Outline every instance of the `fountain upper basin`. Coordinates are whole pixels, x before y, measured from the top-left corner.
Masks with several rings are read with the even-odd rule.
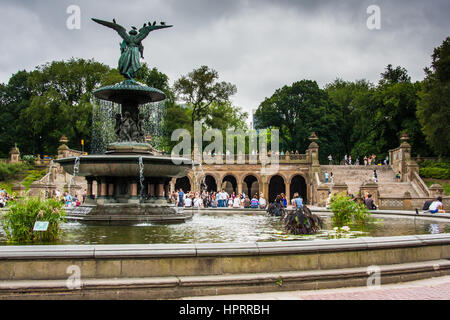
[[[78,175],[79,176],[130,177],[131,176],[139,176],[140,169],[139,164],[139,158],[142,157],[143,167],[144,171],[142,176],[149,177],[183,177],[187,175],[192,168],[192,160],[184,158],[156,156],[136,155],[92,155],[79,157],[80,161]],[[59,163],[67,173],[74,174],[74,165],[76,161],[76,156],[67,158],[55,160],[55,162]],[[176,161],[180,161],[182,164],[175,164]]]
[[[100,99],[110,101],[121,104],[127,102],[132,101],[138,104],[143,104],[151,102],[156,102],[163,101],[166,97],[164,93],[160,90],[143,85],[131,80],[126,80],[117,84],[100,88],[94,92],[94,96]]]

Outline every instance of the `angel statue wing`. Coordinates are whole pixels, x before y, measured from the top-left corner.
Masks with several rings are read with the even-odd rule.
[[[118,24],[114,21],[115,22],[111,22],[93,18],[91,18],[93,21],[113,29],[118,32],[118,33],[126,42],[130,42],[130,37],[126,31],[126,29],[122,26]]]
[[[118,65],[119,72],[127,78],[132,79],[136,76],[136,72],[142,67],[139,60],[139,54],[143,59],[143,52],[144,48],[142,45],[141,41],[145,39],[151,31],[172,27],[172,25],[166,25],[162,22],[161,25],[156,25],[156,21],[153,25],[149,24],[145,24],[137,31],[137,27],[132,27],[132,30],[128,34],[124,27],[116,23],[115,19],[111,22],[92,18],[93,21],[100,24],[115,30],[120,35],[123,40],[120,47],[121,55]]]
[[[140,30],[139,28],[139,32],[135,39],[136,42],[140,42],[146,38],[150,32],[156,30],[160,29],[169,28],[173,26],[174,25],[150,25],[150,22],[148,26],[146,26],[144,25]]]

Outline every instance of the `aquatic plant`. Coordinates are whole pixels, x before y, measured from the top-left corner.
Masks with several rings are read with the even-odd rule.
[[[285,228],[288,233],[297,235],[300,234],[313,234],[319,231],[323,224],[322,219],[318,216],[312,213],[307,206],[303,206],[302,209],[298,209],[287,213],[284,218],[284,224]]]
[[[354,223],[355,224],[364,224],[371,221],[371,216],[369,211],[364,204],[361,204],[354,201],[348,196],[344,194],[340,193],[333,196],[330,203],[330,208],[333,213],[332,221],[334,225],[340,227]]]
[[[62,203],[54,199],[41,200],[40,198],[24,198],[8,203],[9,210],[2,217],[3,228],[5,232],[9,242],[18,243],[24,243],[40,241],[55,241],[59,236],[61,231],[60,227],[60,223],[64,221],[65,217],[65,213]],[[49,222],[47,231],[34,232],[33,228],[36,221],[47,221]]]

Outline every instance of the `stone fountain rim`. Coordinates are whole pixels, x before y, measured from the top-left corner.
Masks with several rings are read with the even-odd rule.
[[[95,97],[102,100],[109,101],[117,103],[122,103],[128,100],[136,100],[139,104],[143,104],[153,102],[157,102],[165,100],[166,96],[164,92],[155,88],[146,86],[135,82],[130,82],[128,79],[119,83],[112,85],[102,87],[94,91],[93,93]],[[134,93],[131,96],[130,93]]]
[[[87,163],[91,160],[96,163],[101,162],[124,161],[132,161],[133,164],[140,159],[141,157],[145,165],[147,159],[148,163],[155,160],[158,162],[173,162],[174,160],[184,162],[179,165],[192,165],[193,161],[192,159],[177,157],[158,156],[144,155],[89,155],[85,156],[75,157],[70,157],[54,160],[55,162],[60,163],[68,163],[74,161],[79,158],[80,162]],[[194,166],[199,164],[194,162]]]

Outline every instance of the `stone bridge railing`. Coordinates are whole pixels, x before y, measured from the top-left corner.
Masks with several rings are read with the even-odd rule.
[[[380,197],[378,200],[378,208],[382,210],[413,210],[418,209],[421,211],[425,202],[429,200],[433,200],[435,199],[430,197],[424,198],[398,197]],[[444,209],[449,213],[450,205],[450,197],[443,197],[443,203]]]
[[[216,155],[209,155],[203,154],[202,159],[202,163],[206,163],[206,159],[211,159],[211,161],[218,163],[231,163],[238,164],[245,163],[260,164],[263,160],[272,162],[277,161],[280,163],[309,163],[310,161],[307,154],[288,154],[275,156],[267,155],[263,157],[260,155],[241,154],[227,155],[222,154]],[[195,158],[192,154],[191,159]]]

